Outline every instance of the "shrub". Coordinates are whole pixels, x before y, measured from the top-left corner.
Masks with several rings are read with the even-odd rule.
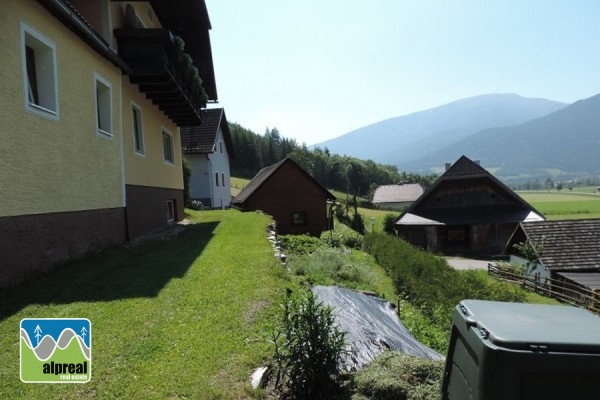
[[[280,244],[283,249],[289,253],[296,254],[310,254],[317,250],[318,248],[323,246],[323,242],[319,238],[313,237],[309,235],[303,234],[305,235],[279,235],[278,238]]]
[[[341,233],[337,231],[327,231],[329,232],[324,232],[322,233],[320,238],[327,246],[335,248],[339,248],[342,247],[343,242]]]
[[[451,268],[443,258],[436,256],[431,253],[414,247],[397,237],[375,232],[364,237],[364,248],[374,256],[377,262],[384,267],[393,280],[398,293],[404,295],[405,299],[420,309],[433,325],[441,327],[449,334],[452,315],[455,306],[464,299],[475,299],[505,301],[521,302],[525,301],[525,294],[513,285],[488,280],[484,271],[457,271]],[[446,348],[433,347],[442,354],[446,352]]]
[[[397,215],[393,214],[386,214],[384,218],[384,232],[388,233],[389,234],[395,234],[395,222],[398,217]]]
[[[340,331],[335,324],[333,310],[319,302],[311,291],[307,289],[302,289],[297,293],[289,293],[282,307],[282,313],[280,321],[273,334],[275,378],[275,386],[280,391],[288,391],[293,398],[306,399],[331,398],[339,390],[341,373],[340,364],[341,358],[345,352],[345,332]]]
[[[323,232],[321,236],[321,240],[330,247],[338,248],[344,246],[350,248],[358,249],[362,248],[363,236],[351,230],[345,230],[343,231],[337,231]]]
[[[189,198],[190,190],[190,182],[192,171],[191,165],[190,164],[186,157],[182,157],[182,169],[184,188],[183,192],[184,202],[186,206],[189,204],[190,196]]]
[[[365,225],[363,216],[357,211],[355,211],[353,215],[350,227],[355,231],[362,235],[366,233]]]

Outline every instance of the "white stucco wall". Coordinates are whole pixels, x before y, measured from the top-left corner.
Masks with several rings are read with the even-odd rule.
[[[231,199],[230,174],[229,157],[220,128],[215,143],[214,153],[208,154],[189,154],[185,156],[189,161],[192,168],[192,174],[190,180],[190,198],[201,201],[207,206],[214,208],[222,208],[229,207]],[[216,174],[218,174],[218,186],[217,183]]]
[[[550,277],[550,272],[543,264],[539,264],[539,263],[532,267],[529,267],[525,273],[530,279],[534,280],[536,275],[539,274],[539,280],[540,284],[545,284]],[[510,255],[510,263],[513,264],[523,265],[527,263],[527,259],[514,255]]]

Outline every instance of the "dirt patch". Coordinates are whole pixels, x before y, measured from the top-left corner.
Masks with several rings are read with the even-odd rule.
[[[243,317],[245,323],[249,323],[253,322],[257,314],[258,314],[262,311],[267,308],[269,304],[267,301],[262,300],[260,301],[250,302],[248,305]]]

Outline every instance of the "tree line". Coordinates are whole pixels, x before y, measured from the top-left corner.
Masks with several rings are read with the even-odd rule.
[[[230,161],[231,175],[251,179],[260,169],[278,162],[286,157],[290,157],[321,184],[327,188],[344,192],[350,194],[370,198],[377,186],[402,182],[411,183],[420,183],[427,187],[437,179],[437,175],[423,175],[399,172],[396,166],[376,163],[371,160],[364,160],[343,155],[333,154],[326,148],[319,148],[309,149],[304,143],[300,145],[296,140],[282,137],[277,128],[267,129],[263,135],[257,134],[235,123],[230,123],[229,128],[236,157]]]

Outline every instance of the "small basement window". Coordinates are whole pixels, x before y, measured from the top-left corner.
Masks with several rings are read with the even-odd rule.
[[[175,211],[174,200],[167,200],[166,203],[166,210],[167,222],[170,223],[174,223],[175,221]]]
[[[292,213],[292,222],[294,226],[297,226],[306,225],[306,213],[304,212],[296,212]]]

